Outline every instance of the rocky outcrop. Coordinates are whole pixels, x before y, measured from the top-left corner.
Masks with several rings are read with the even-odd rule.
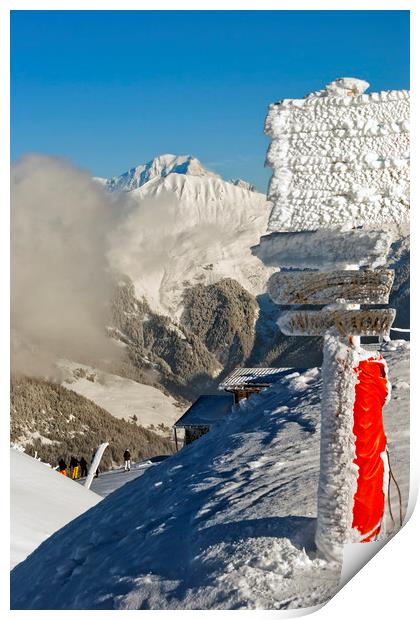
[[[112,303],[114,326],[110,331],[112,336],[126,345],[129,359],[135,367],[152,372],[158,382],[176,396],[182,396],[189,400],[200,393],[205,387],[214,383],[214,379],[222,369],[222,366],[200,337],[187,327],[175,323],[167,316],[159,315],[151,311],[145,299],[141,301],[136,298],[134,286],[128,278],[121,280],[115,291]]]
[[[230,278],[225,278],[214,284],[206,285],[198,284],[186,290],[184,297],[184,310],[181,320],[182,325],[187,326],[206,345],[207,349],[213,353],[226,370],[230,369],[241,364],[249,357],[254,343],[255,333],[255,322],[258,308],[255,298],[249,293],[236,281]]]

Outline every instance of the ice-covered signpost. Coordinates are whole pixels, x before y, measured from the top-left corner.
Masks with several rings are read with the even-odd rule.
[[[323,384],[321,415],[321,441],[316,544],[326,557],[340,562],[344,543],[374,540],[382,531],[387,480],[386,440],[382,419],[382,407],[390,396],[386,365],[382,355],[362,350],[360,336],[387,337],[396,312],[389,308],[360,309],[360,305],[387,305],[394,272],[383,269],[392,239],[392,229],[409,221],[409,91],[392,91],[364,94],[369,84],[355,78],[339,78],[324,89],[299,100],[284,100],[269,107],[265,130],[272,139],[266,161],[273,169],[268,196],[273,205],[267,234],[254,251],[267,264],[283,268],[269,279],[268,292],[277,304],[299,306],[283,313],[277,323],[284,334],[303,336],[324,335]],[[322,305],[321,310],[301,310],[301,304]]]
[[[93,479],[98,469],[104,452],[106,448],[109,444],[109,442],[104,442],[99,445],[95,453],[87,476],[84,485],[89,490],[93,480]]]

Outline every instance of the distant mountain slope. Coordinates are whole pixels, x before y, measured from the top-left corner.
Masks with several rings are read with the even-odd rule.
[[[399,237],[399,239],[394,242],[388,263],[388,267],[395,270],[395,275],[394,282],[389,301],[389,305],[397,310],[396,318],[394,324],[395,327],[405,328],[410,328],[410,238],[407,232]],[[409,334],[400,333],[399,337],[406,336],[409,340]]]
[[[69,522],[99,502],[103,498],[79,485],[26,454],[13,449],[10,450],[11,490],[11,568],[23,560],[46,539]]]
[[[114,328],[110,328],[108,333],[125,345],[129,362],[154,378],[154,384],[165,388],[174,396],[190,400],[200,394],[222,371],[223,366],[200,338],[190,328],[173,322],[169,316],[160,315],[152,311],[145,299],[141,300],[136,298],[133,283],[127,278],[119,282],[112,300],[112,310]]]
[[[319,369],[301,373],[290,370],[277,384],[241,404],[223,419],[206,435],[119,490],[44,543],[34,554],[12,572],[12,609],[282,609],[310,606],[326,602],[338,589],[341,567],[322,558],[315,550],[316,502],[319,467],[320,402],[322,383]],[[407,502],[409,485],[408,386],[408,343],[392,342],[383,348],[394,387],[391,401],[385,409],[385,427],[389,442],[391,463],[403,495],[403,513]],[[392,492],[393,515],[398,515],[398,498]]]
[[[59,368],[66,374],[62,385],[67,388],[87,398],[103,408],[117,418],[129,421],[135,420],[138,425],[169,437],[173,423],[184,413],[172,397],[164,394],[154,386],[147,385],[90,367],[75,363],[62,361]]]
[[[123,174],[109,178],[95,177],[95,180],[106,188],[109,192],[120,191],[130,191],[137,189],[153,179],[159,177],[165,177],[171,174],[181,174],[201,177],[216,178],[221,178],[219,175],[205,168],[198,159],[189,155],[179,155],[165,154],[156,157],[145,164],[139,164]],[[255,187],[248,182],[241,179],[229,179],[229,183],[250,191],[256,191]]]
[[[258,243],[261,235],[265,233],[271,206],[262,194],[237,186],[215,177],[202,177],[183,174],[170,174],[164,177],[156,177],[141,187],[128,193],[128,197],[131,205],[124,220],[111,239],[110,261],[114,268],[127,276],[133,281],[138,299],[145,297],[153,311],[179,318],[183,310],[183,294],[185,289],[196,284],[212,284],[224,278],[232,278],[254,296],[263,292],[266,282],[273,271],[251,254],[251,246]]]
[[[258,315],[258,307],[254,297],[232,278],[225,278],[213,284],[199,284],[186,288],[183,301],[185,309],[179,321],[152,311],[145,300],[140,301],[136,298],[133,284],[128,279],[122,280],[116,288],[112,303],[114,328],[109,330],[111,335],[125,346],[128,358],[135,367],[151,381],[153,376],[153,385],[163,387],[177,398],[192,400],[204,392],[214,391],[223,375],[244,362],[250,355],[254,345],[255,326]],[[121,368],[120,373],[126,371]]]
[[[219,175],[209,171],[202,166],[198,159],[188,155],[184,156],[180,156],[169,154],[165,154],[155,158],[147,163],[138,165],[121,175],[112,177],[107,179],[96,177],[96,180],[105,186],[108,191],[130,191],[138,188],[154,178],[161,177],[165,177],[171,174],[180,174],[209,177],[220,178]]]
[[[61,456],[68,462],[72,454],[78,457],[84,456],[88,461],[99,444],[105,441],[110,443],[104,454],[102,461],[104,469],[123,462],[123,452],[128,447],[134,459],[142,459],[152,456],[171,453],[173,449],[169,440],[137,425],[115,417],[86,398],[57,384],[34,378],[12,377],[11,392],[11,440],[31,451],[37,451],[42,460],[55,466]]]
[[[254,343],[254,332],[257,313],[257,304],[252,295],[231,278],[225,278],[216,283],[207,285],[198,284],[186,291],[184,297],[185,309],[180,322],[199,337],[222,364],[225,370],[229,370],[235,367],[249,357]]]
[[[250,183],[244,180],[240,179],[232,179],[228,181],[236,186],[240,187],[249,191],[257,191],[255,187]]]

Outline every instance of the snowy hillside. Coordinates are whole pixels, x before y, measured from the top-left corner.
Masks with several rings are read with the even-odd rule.
[[[284,379],[232,412],[207,435],[115,492],[98,505],[49,539],[32,555],[12,572],[12,609],[281,609],[315,605],[326,601],[337,590],[341,567],[317,556],[313,542],[316,514],[316,499],[319,459],[319,441],[321,377],[318,368],[303,373],[286,371]],[[403,494],[403,509],[406,505],[408,489],[409,440],[408,427],[408,343],[396,340],[383,348],[394,387],[392,399],[385,411],[385,425],[389,439],[391,462]],[[399,514],[394,493],[392,501],[394,515]],[[89,573],[90,579],[80,578]]]
[[[265,266],[251,254],[251,246],[258,243],[260,237],[266,230],[270,207],[264,195],[233,184],[214,176],[197,176],[185,174],[170,174],[164,177],[158,176],[129,193],[131,206],[127,216],[113,236],[110,257],[111,264],[134,282],[138,299],[145,297],[153,310],[174,317],[179,317],[182,312],[182,296],[185,289],[198,283],[206,284],[216,282],[226,277],[233,278],[254,295],[262,293],[268,278],[273,270]]]
[[[10,560],[12,568],[24,559],[45,540],[62,527],[103,499],[95,493],[79,485],[26,454],[15,449],[10,449],[11,487],[11,555]]]
[[[176,406],[176,402],[172,397],[167,396],[155,387],[148,385],[144,385],[128,379],[73,362],[62,361],[59,366],[62,371],[66,371],[66,378],[61,385],[91,400],[117,418],[129,420],[135,415],[138,424],[146,428],[152,425],[155,432],[163,432],[167,434],[169,430],[182,413],[182,409]],[[157,427],[162,424],[167,428],[164,432]]]
[[[93,479],[90,490],[84,489],[85,478],[78,478],[77,483],[62,475],[48,466],[14,447],[10,452],[11,464],[11,522],[10,553],[11,569],[21,562],[45,540],[58,530],[120,487],[144,474],[147,469],[155,466],[165,458],[164,456],[131,463],[131,469],[128,473],[121,468],[103,473],[98,477]]]
[[[89,399],[59,384],[40,379],[21,376],[12,376],[11,387],[11,440],[17,445],[25,448],[27,452],[33,454],[36,450],[44,462],[56,465],[61,457],[68,462],[72,455],[90,457],[100,443],[108,440],[110,444],[103,457],[102,466],[106,469],[123,464],[123,452],[128,446],[134,459],[143,459],[159,455],[172,453],[173,447],[169,438],[125,419],[118,419]]]

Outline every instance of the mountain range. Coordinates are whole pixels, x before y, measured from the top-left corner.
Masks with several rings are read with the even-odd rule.
[[[221,179],[220,175],[210,171],[203,166],[199,160],[189,155],[181,156],[169,154],[165,154],[157,157],[145,164],[139,164],[123,174],[109,178],[95,177],[96,181],[104,185],[108,191],[130,191],[138,188],[155,178],[162,178],[172,174],[181,174],[185,175]],[[250,191],[255,191],[255,188],[248,182],[241,179],[229,180],[229,182],[237,186]]]

